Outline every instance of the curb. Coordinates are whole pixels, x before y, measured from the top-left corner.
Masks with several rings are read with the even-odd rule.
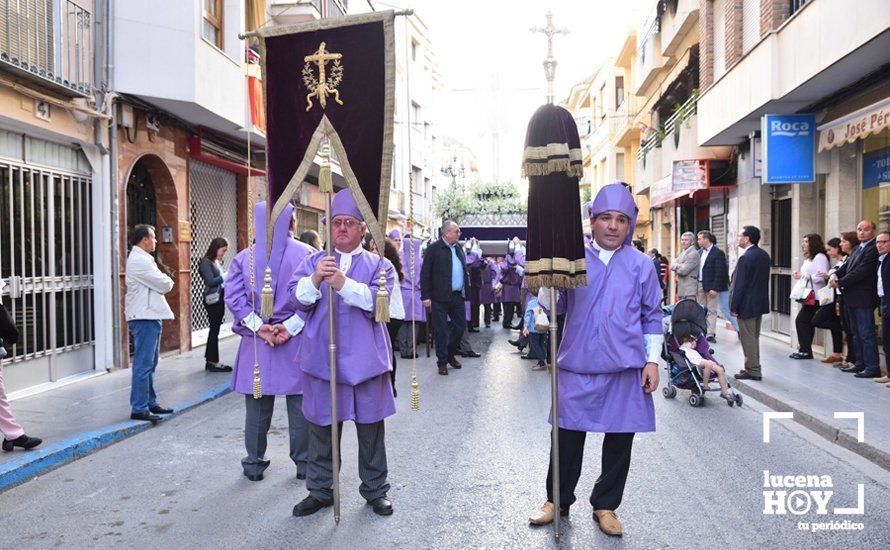
[[[95,452],[153,427],[152,423],[144,421],[128,420],[101,428],[97,430],[75,435],[52,444],[37,451],[23,452],[21,457],[0,465],[0,493],[51,471],[61,466],[89,455]],[[173,406],[174,413],[163,416],[159,425],[188,411],[231,392],[230,382],[225,382],[192,398],[188,399]]]
[[[776,412],[794,412],[794,421],[830,441],[844,448],[861,456],[886,470],[890,470],[890,452],[883,450],[864,442],[858,442],[856,437],[833,425],[789,403],[753,387],[750,383],[732,378],[731,382],[732,386],[741,392],[755,399]]]

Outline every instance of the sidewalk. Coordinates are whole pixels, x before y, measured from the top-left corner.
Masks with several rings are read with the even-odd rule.
[[[776,411],[794,412],[794,420],[829,440],[858,454],[890,471],[890,389],[869,379],[860,379],[820,362],[821,357],[813,360],[797,361],[788,357],[794,350],[788,345],[768,337],[762,337],[760,349],[763,374],[763,381],[741,381],[730,378],[730,383],[744,394],[750,396]],[[736,333],[719,325],[716,344],[711,345],[717,360],[726,366],[728,376],[738,373],[744,367],[744,357]],[[864,443],[857,442],[857,421],[852,419],[834,419],[834,412],[864,412]]]
[[[128,368],[13,401],[11,405],[17,420],[29,435],[42,438],[44,444],[32,451],[0,452],[0,491],[4,490],[140,432],[152,427],[151,423],[130,420],[129,400],[131,372]],[[155,387],[160,404],[175,409],[174,414],[165,416],[166,420],[229,392],[230,373],[210,373],[204,370],[204,346],[183,354],[161,358],[155,374]],[[223,363],[232,364],[240,338],[229,338],[220,342],[220,353]]]

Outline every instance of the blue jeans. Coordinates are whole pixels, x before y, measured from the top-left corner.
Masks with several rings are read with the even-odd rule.
[[[873,308],[855,308],[848,308],[850,315],[849,323],[853,336],[856,358],[856,367],[861,368],[870,373],[879,371],[879,364],[876,334],[876,328]]]
[[[435,338],[435,346],[438,364],[444,364],[455,355],[464,332],[467,327],[465,303],[461,293],[453,292],[449,302],[431,301],[431,313]],[[450,332],[448,330],[448,320],[449,316],[452,324]]]
[[[729,300],[730,291],[723,291],[718,293],[719,298],[722,310],[727,320],[729,320],[733,327],[737,334],[739,329],[737,318],[732,316],[730,311]]]
[[[162,324],[161,320],[132,320],[127,323],[134,342],[135,353],[131,367],[132,374],[131,393],[130,400],[132,413],[148,413],[150,407],[158,406],[153,385],[154,372],[158,362]]]
[[[533,333],[529,332],[529,340],[531,352],[530,355],[534,356],[537,359],[538,365],[545,366],[545,359],[548,355],[545,349],[547,342],[547,334],[541,333]]]

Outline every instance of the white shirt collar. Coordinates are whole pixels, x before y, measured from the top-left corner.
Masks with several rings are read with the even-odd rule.
[[[344,252],[339,249],[335,250],[342,255],[346,255],[353,256],[360,254],[364,249],[360,243],[357,248],[356,248],[350,252]]]
[[[607,266],[615,252],[621,248],[621,246],[614,250],[608,250],[603,247],[593,239],[591,241],[591,245],[598,254],[598,258]]]
[[[353,257],[360,255],[363,251],[363,248],[360,244],[357,248],[350,252],[343,252],[338,249],[336,251],[340,254],[339,263],[339,268],[345,275],[349,270],[352,263]]]

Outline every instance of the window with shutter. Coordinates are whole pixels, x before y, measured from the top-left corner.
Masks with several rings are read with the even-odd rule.
[[[743,55],[752,49],[760,41],[760,20],[761,0],[743,0],[743,25],[742,48]]]

